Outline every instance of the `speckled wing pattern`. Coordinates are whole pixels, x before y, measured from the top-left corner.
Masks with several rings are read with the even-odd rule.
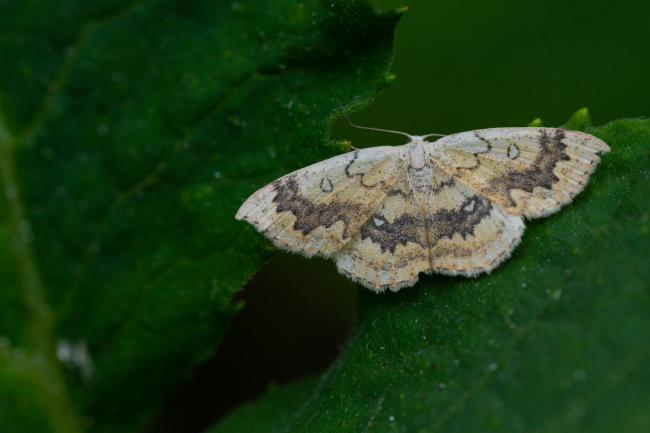
[[[581,132],[550,128],[494,128],[460,133],[444,137],[435,143],[439,160],[443,169],[454,176],[462,183],[494,202],[512,214],[533,218],[546,216],[557,211],[583,190],[591,174],[600,160],[599,155],[610,150],[608,145],[595,137]]]
[[[375,209],[385,198],[386,192],[394,181],[400,162],[397,148],[388,146],[359,150],[334,157],[286,175],[257,191],[239,209],[236,218],[245,220],[252,224],[279,248],[310,257],[316,255],[328,257],[345,247],[353,235],[359,232]]]
[[[607,144],[589,134],[552,128],[494,128],[448,135],[432,143],[416,136],[403,146],[369,148],[346,153],[286,175],[254,193],[239,209],[235,218],[248,221],[280,248],[308,256],[318,255],[333,258],[342,274],[374,291],[397,290],[416,284],[420,273],[437,273],[472,276],[491,271],[507,258],[520,241],[525,228],[524,220],[549,215],[568,203],[584,188],[602,153],[609,151]]]

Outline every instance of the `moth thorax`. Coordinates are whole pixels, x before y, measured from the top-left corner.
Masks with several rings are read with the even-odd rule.
[[[408,144],[408,148],[409,166],[415,169],[419,170],[423,168],[426,164],[424,146],[423,140],[413,140]]]
[[[409,181],[414,191],[420,194],[426,195],[429,190],[430,190],[433,173],[432,172],[432,168],[430,165],[426,165],[419,169],[413,167],[409,167],[408,172]]]

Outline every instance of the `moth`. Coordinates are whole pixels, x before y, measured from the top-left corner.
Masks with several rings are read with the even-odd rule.
[[[340,273],[374,291],[396,290],[414,285],[421,274],[437,273],[470,277],[491,271],[508,258],[521,239],[525,228],[524,220],[549,216],[574,199],[584,188],[600,160],[598,156],[611,150],[604,141],[585,133],[553,128],[530,127],[481,129],[443,136],[435,141],[427,141],[433,134],[418,136],[402,133],[410,140],[404,145],[366,148],[339,155],[288,174],[261,188],[246,200],[236,214],[236,219],[249,222],[279,248],[308,256],[321,256],[333,259]]]

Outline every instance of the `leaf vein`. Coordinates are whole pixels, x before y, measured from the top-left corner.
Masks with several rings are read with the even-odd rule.
[[[80,290],[83,279],[92,260],[101,252],[102,244],[101,240],[107,231],[110,220],[129,200],[157,184],[160,180],[162,175],[167,169],[168,165],[166,161],[160,159],[150,171],[128,188],[116,194],[113,200],[97,224],[93,235],[82,250],[82,258],[78,267],[73,274],[71,284],[61,305],[60,311],[63,316],[74,306],[74,300]],[[221,97],[188,127],[187,131],[181,138],[176,140],[176,146],[188,141],[198,132],[201,126],[212,116],[222,111],[225,104],[233,91],[243,86],[250,81],[257,77],[262,77],[258,70],[254,71],[236,80]]]
[[[66,82],[69,73],[82,47],[92,35],[108,23],[125,16],[148,3],[157,0],[141,0],[134,3],[129,4],[123,8],[106,16],[89,21],[81,25],[77,31],[71,42],[64,51],[64,60],[51,81],[48,86],[44,96],[23,129],[18,133],[14,143],[23,143],[30,140],[41,125],[56,98],[61,92]]]

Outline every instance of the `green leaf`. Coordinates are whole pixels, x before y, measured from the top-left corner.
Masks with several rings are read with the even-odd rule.
[[[144,427],[169,391],[213,351],[239,307],[230,300],[272,252],[265,241],[249,227],[234,220],[235,211],[247,195],[265,183],[293,169],[343,151],[343,144],[330,141],[326,131],[341,107],[366,103],[387,83],[393,33],[399,13],[375,13],[365,1],[328,0],[231,2],[154,0],[81,2],[66,0],[46,2],[18,0],[0,3],[0,162],[2,195],[0,199],[0,425],[3,431],[27,432],[136,431]]]
[[[418,285],[395,294],[376,295],[365,290],[360,294],[357,326],[351,339],[338,361],[323,375],[317,386],[301,385],[312,391],[300,402],[278,391],[228,417],[214,432],[424,432],[645,432],[650,424],[650,266],[650,120],[620,120],[598,128],[586,128],[612,145],[587,190],[562,211],[552,217],[532,222],[514,256],[491,275],[470,279],[436,276],[422,278]],[[285,405],[271,425],[266,418],[251,426],[250,413],[264,414],[269,406]],[[586,111],[579,111],[571,124],[585,126]]]
[[[262,428],[266,431],[284,431],[288,426],[288,420],[292,419],[308,401],[318,384],[315,378],[311,378],[282,387],[271,387],[267,392],[264,398],[244,406],[236,411],[234,415],[223,419],[216,430],[220,433],[230,433],[253,432]]]

